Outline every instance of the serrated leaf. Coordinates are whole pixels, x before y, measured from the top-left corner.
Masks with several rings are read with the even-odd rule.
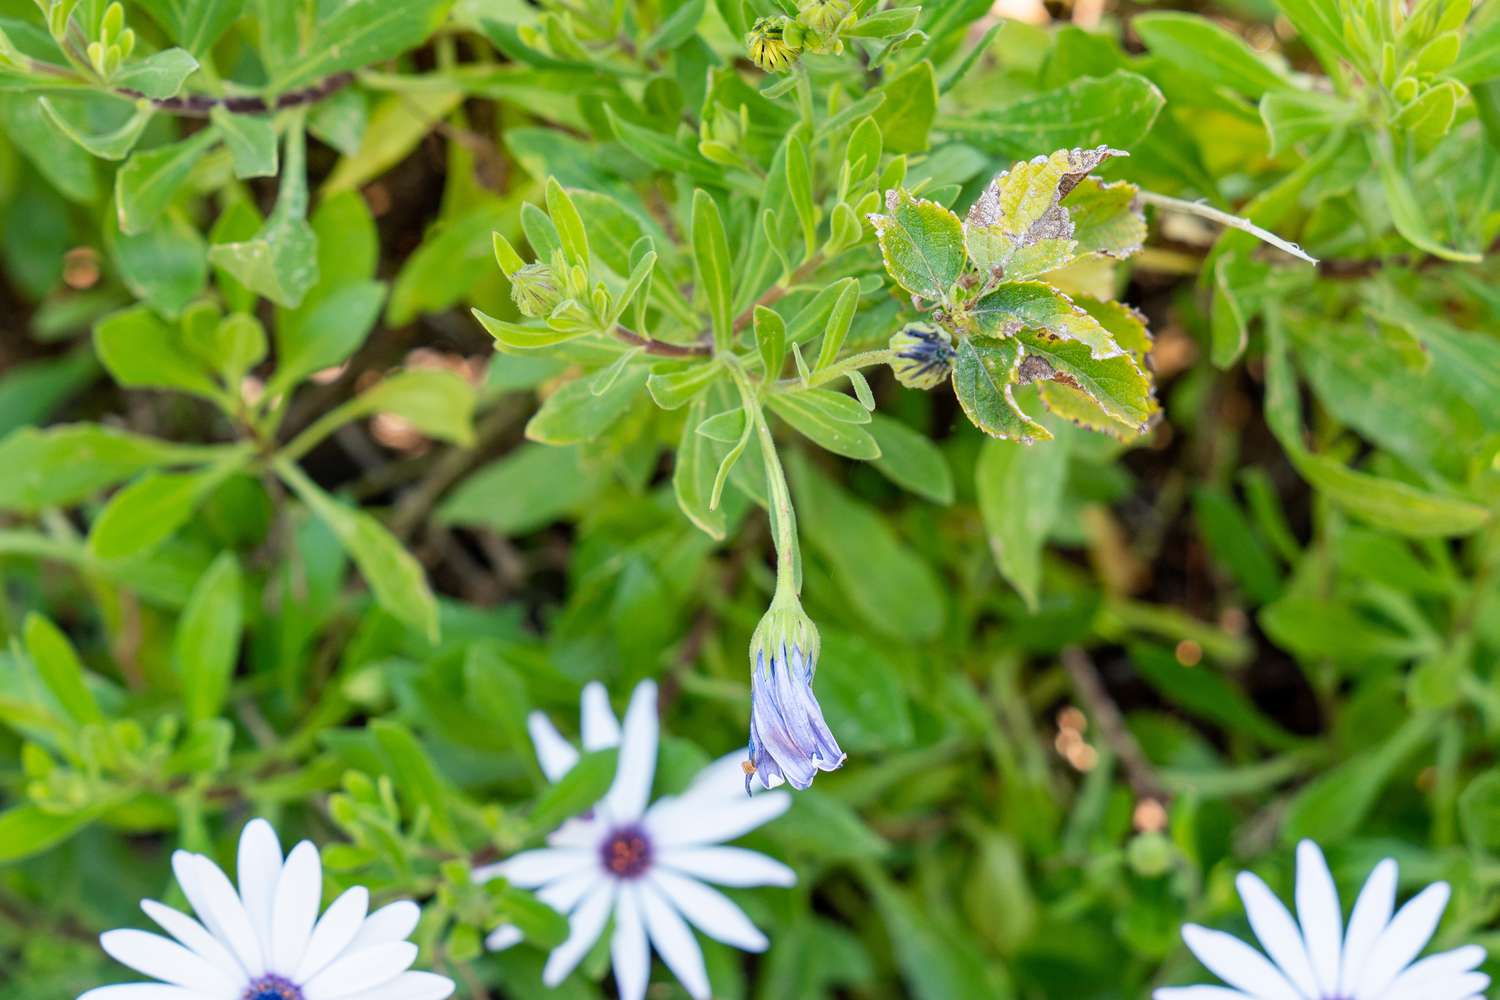
[[[1021,382],[1057,381],[1074,386],[1094,400],[1108,415],[1136,426],[1145,425],[1156,411],[1150,381],[1133,359],[1127,353],[1101,359],[1093,357],[1086,345],[1041,331],[1027,329],[1016,334],[1025,349],[1025,357],[1017,370]]]
[[[1128,257],[1139,251],[1147,235],[1145,218],[1136,203],[1138,187],[1127,182],[1104,182],[1092,176],[1081,180],[1066,198],[1064,205],[1073,224],[1073,236],[1078,254],[1097,253],[1116,258]]]
[[[995,341],[961,338],[957,347],[952,379],[956,397],[970,420],[983,432],[997,438],[1025,442],[1051,439],[1051,433],[1024,413],[1015,402],[1012,389],[1022,351],[1015,340]]]
[[[1009,337],[1024,329],[1045,331],[1055,336],[1086,345],[1094,358],[1103,359],[1120,355],[1124,350],[1096,319],[1051,285],[1036,281],[1006,283],[973,304],[971,311],[979,330],[993,337]]]
[[[912,295],[935,301],[943,301],[964,270],[966,259],[963,224],[955,214],[935,202],[917,199],[903,189],[886,192],[886,214],[872,214],[869,219],[874,227],[888,274]]]
[[[1070,259],[1074,229],[1069,210],[1059,203],[1092,171],[1112,156],[1126,155],[1102,145],[1092,149],[1066,149],[1015,164],[990,182],[970,209],[963,223],[970,261],[984,274],[1002,267],[1007,278],[1014,280],[1058,267]],[[1011,265],[1018,252],[1040,246],[1022,268]]]

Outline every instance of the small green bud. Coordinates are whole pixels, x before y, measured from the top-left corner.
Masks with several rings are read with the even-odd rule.
[[[889,345],[893,355],[890,361],[891,368],[899,382],[910,388],[929,390],[937,387],[947,380],[952,371],[955,355],[950,335],[939,327],[925,322],[912,322],[891,337]]]
[[[136,39],[135,32],[131,29],[126,28],[120,35],[118,41],[118,45],[124,57],[128,58],[134,49]]]
[[[1142,878],[1157,878],[1167,873],[1171,869],[1175,852],[1171,840],[1160,832],[1149,832],[1139,834],[1130,841],[1127,847],[1127,859],[1134,872]]]
[[[531,318],[542,318],[551,314],[563,298],[555,273],[551,267],[538,261],[524,266],[512,276],[512,298],[521,314]]]
[[[123,28],[125,16],[124,7],[118,2],[113,2],[105,11],[101,24],[101,40],[107,43],[113,41]]]
[[[851,16],[850,4],[844,0],[812,0],[801,4],[797,20],[811,31],[826,35],[835,33],[846,26],[846,22]]]
[[[1414,100],[1420,92],[1420,83],[1415,77],[1407,76],[1398,80],[1392,89],[1392,95],[1397,102],[1403,106]]]
[[[787,17],[777,17],[762,17],[755,22],[747,36],[746,41],[750,59],[757,67],[767,72],[785,72],[800,55],[801,29]]]
[[[89,61],[94,70],[101,75],[105,74],[106,58],[106,49],[102,43],[96,41],[89,43],[86,50]]]

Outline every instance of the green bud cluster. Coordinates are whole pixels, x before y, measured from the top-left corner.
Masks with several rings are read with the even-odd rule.
[[[124,26],[125,16],[124,7],[117,1],[109,5],[101,19],[97,39],[88,43],[87,52],[90,64],[96,73],[105,79],[111,78],[133,51],[135,43],[135,31]]]

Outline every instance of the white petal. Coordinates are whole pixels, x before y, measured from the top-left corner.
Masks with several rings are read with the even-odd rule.
[[[658,863],[684,873],[721,885],[736,887],[760,886],[765,885],[787,887],[796,885],[796,874],[790,867],[765,855],[742,848],[712,846],[671,848],[660,851]]]
[[[1218,986],[1204,985],[1163,988],[1155,990],[1152,995],[1153,1000],[1255,1000],[1257,999],[1240,991]]]
[[[1333,879],[1321,850],[1311,840],[1304,840],[1297,847],[1296,902],[1298,918],[1312,972],[1323,996],[1336,996],[1340,973],[1341,945],[1343,935],[1342,910]]]
[[[272,909],[273,919],[269,969],[289,976],[298,967],[305,952],[317,917],[322,893],[322,873],[318,849],[309,841],[302,841],[290,852],[276,886]]]
[[[570,913],[583,899],[593,887],[605,878],[594,868],[588,868],[560,878],[548,884],[536,893],[536,898],[564,914]]]
[[[606,689],[601,683],[594,681],[584,687],[581,698],[581,736],[584,749],[590,752],[621,745],[621,728],[610,706]]]
[[[737,801],[745,797],[745,774],[743,768],[746,758],[745,750],[741,749],[724,755],[699,771],[683,794],[687,796],[702,795],[724,800]]]
[[[1398,871],[1396,862],[1386,858],[1375,867],[1358,896],[1350,918],[1343,948],[1339,995],[1353,996],[1371,951],[1393,913]]]
[[[1189,924],[1182,929],[1183,940],[1204,966],[1228,984],[1261,1000],[1304,1000],[1278,969],[1264,956],[1240,940],[1228,934]]]
[[[305,1000],[336,1000],[389,983],[407,970],[416,959],[418,952],[417,946],[409,942],[396,942],[352,952],[347,952],[300,987]]]
[[[342,999],[345,1000],[443,1000],[453,994],[455,986],[453,982],[445,977],[427,972],[405,972],[390,982]]]
[[[339,895],[317,922],[300,963],[292,979],[296,982],[304,982],[310,979],[341,954],[354,940],[362,928],[367,913],[369,898],[368,889],[356,886]]]
[[[710,845],[734,839],[781,815],[791,804],[791,796],[784,792],[774,792],[728,802],[714,800],[706,796],[688,796],[662,800],[654,805],[645,818],[645,824],[657,847]]]
[[[209,858],[183,851],[176,851],[172,860],[174,871],[184,893],[207,929],[229,948],[252,979],[265,971],[264,952],[240,898],[224,873]]]
[[[535,748],[539,764],[549,782],[557,782],[571,770],[579,758],[578,751],[561,736],[548,718],[542,712],[534,711],[528,717],[528,729]]]
[[[1470,945],[1427,957],[1413,964],[1398,976],[1383,995],[1381,1000],[1426,1000],[1438,994],[1440,984],[1457,979],[1472,970],[1484,961],[1486,953],[1482,946]],[[1441,991],[1444,998],[1465,996],[1474,990],[1449,990]]]
[[[219,998],[176,986],[148,983],[131,983],[94,988],[79,996],[77,1000],[219,1000]]]
[[[1450,891],[1447,883],[1436,883],[1421,892],[1398,911],[1373,945],[1355,993],[1356,997],[1378,997],[1396,977],[1421,951],[1431,938],[1449,899]]]
[[[239,841],[237,865],[237,884],[244,906],[264,950],[268,952],[272,938],[271,929],[273,899],[283,863],[282,851],[275,831],[266,820],[257,818],[246,824]]]
[[[1463,1000],[1483,991],[1488,988],[1491,979],[1483,973],[1470,972],[1435,980],[1420,982],[1413,987],[1398,990],[1395,986],[1381,995],[1380,1000]]]
[[[1252,928],[1267,955],[1305,997],[1316,997],[1320,995],[1311,967],[1301,933],[1286,908],[1260,878],[1245,871],[1235,880]]]
[[[608,829],[597,814],[590,814],[589,818],[575,817],[565,821],[563,825],[546,837],[546,842],[550,847],[567,848],[580,848],[595,852],[608,833]]]
[[[183,945],[194,952],[211,965],[221,970],[239,986],[245,985],[250,980],[238,960],[223,943],[197,921],[174,909],[152,900],[142,900],[141,905],[144,912],[164,930]]]
[[[615,910],[615,924],[611,947],[611,954],[620,1000],[644,1000],[650,977],[650,952],[640,907],[638,892],[634,884],[627,883],[621,887]]]
[[[690,930],[677,912],[665,898],[647,882],[638,881],[636,885],[646,928],[655,949],[694,1000],[708,1000],[711,991],[701,950]]]
[[[643,681],[636,687],[626,714],[615,779],[604,801],[608,815],[615,823],[626,823],[638,820],[645,811],[654,777],[658,744],[657,692],[655,682]]]
[[[598,882],[573,913],[569,920],[570,932],[568,938],[550,954],[543,971],[543,983],[549,987],[555,987],[568,976],[596,942],[608,918],[615,895],[615,883],[607,880]]]
[[[769,943],[764,934],[756,927],[736,904],[723,894],[692,879],[658,868],[649,875],[651,883],[668,898],[676,909],[691,923],[710,937],[745,951],[756,952],[764,951]]]
[[[140,930],[125,929],[106,932],[100,936],[100,942],[104,951],[121,963],[149,977],[210,995],[232,993],[236,987],[237,967],[231,971],[218,969],[190,950],[167,938]]]
[[[573,848],[548,848],[522,852],[493,867],[494,872],[505,877],[513,886],[530,889],[590,867],[597,861],[597,855],[585,850]]]
[[[488,950],[495,952],[506,950],[520,943],[524,938],[523,934],[515,925],[503,924],[491,932],[485,939],[485,945]]]
[[[355,938],[347,947],[351,951],[364,949],[379,944],[405,940],[417,926],[421,913],[420,907],[410,901],[403,900],[388,904],[366,918]]]

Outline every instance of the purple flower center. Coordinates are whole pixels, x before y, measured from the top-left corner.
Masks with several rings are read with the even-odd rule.
[[[624,879],[634,879],[640,877],[650,868],[653,853],[651,843],[645,831],[638,826],[632,825],[613,829],[600,847],[603,865],[616,877]]]
[[[242,995],[242,1000],[304,1000],[303,992],[289,980],[277,975],[271,974],[253,980]]]

